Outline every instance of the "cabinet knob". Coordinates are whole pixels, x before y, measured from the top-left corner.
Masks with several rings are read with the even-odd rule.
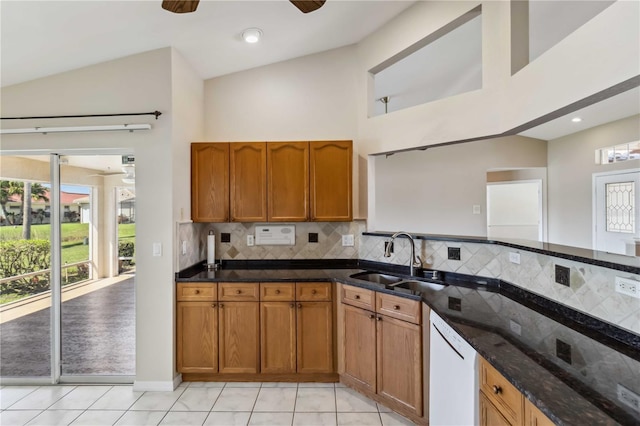
[[[236,289],[236,294],[241,294],[242,292],[242,291],[238,289],[237,291]]]
[[[378,320],[376,321],[382,321],[382,317],[380,316],[379,315],[376,319]]]
[[[317,290],[313,289],[312,288],[311,294],[315,295],[317,292]]]
[[[369,316],[370,319],[374,319],[375,317],[375,315],[371,314]]]
[[[399,310],[400,308],[400,306],[398,305],[394,305],[393,308],[395,310]]]
[[[214,303],[210,306],[213,308],[216,308],[217,305]]]
[[[360,295],[357,294],[353,297],[356,299],[360,299]]]
[[[280,290],[278,289],[276,289],[275,292],[275,294],[280,294]]]
[[[195,291],[195,294],[199,294],[200,292],[199,288],[198,290],[197,288]]]
[[[219,304],[219,306],[220,308],[224,308],[224,304],[220,303],[222,304]]]
[[[496,395],[501,393],[502,391],[501,387],[496,385],[493,385],[492,389],[494,394],[496,394]]]
[[[290,303],[290,307],[293,308],[294,308],[295,304],[294,306],[294,303]]]
[[[302,306],[299,302],[297,306],[299,309],[302,308]]]

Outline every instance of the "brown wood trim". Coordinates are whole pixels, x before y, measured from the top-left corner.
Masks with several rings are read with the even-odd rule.
[[[227,382],[303,382],[305,383],[309,382],[330,383],[339,381],[339,377],[337,373],[312,373],[290,374],[254,374],[250,373],[228,374],[219,373],[215,374],[197,373],[182,373],[182,380],[186,382],[193,381],[203,381],[212,382],[216,381]]]

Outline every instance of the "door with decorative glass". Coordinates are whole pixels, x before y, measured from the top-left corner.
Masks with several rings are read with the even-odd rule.
[[[604,174],[594,174],[594,191],[595,195],[594,206],[595,211],[594,216],[594,250],[619,254],[636,255],[635,242],[640,236],[640,170],[628,170]]]

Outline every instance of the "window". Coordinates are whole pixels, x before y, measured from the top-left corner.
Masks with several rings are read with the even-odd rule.
[[[596,164],[609,164],[623,161],[640,159],[640,141],[636,141],[634,142],[621,144],[600,149],[596,151]]]

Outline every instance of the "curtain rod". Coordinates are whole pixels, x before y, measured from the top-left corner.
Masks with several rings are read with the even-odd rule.
[[[70,115],[48,116],[43,116],[21,117],[1,117],[0,120],[13,120],[36,119],[47,119],[70,118],[78,118],[99,117],[126,116],[154,115],[157,120],[162,113],[157,110],[153,112],[137,113],[130,113],[108,114],[99,114],[77,115]]]

